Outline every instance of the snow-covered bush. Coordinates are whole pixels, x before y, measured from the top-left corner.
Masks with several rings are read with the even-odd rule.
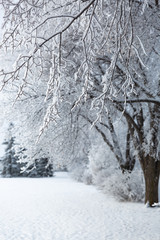
[[[92,175],[91,170],[87,168],[88,169],[84,169],[86,170],[84,171],[82,180],[85,184],[89,185],[93,183],[93,179]]]
[[[75,168],[69,169],[70,176],[74,179],[80,182],[84,181],[83,180],[83,176],[85,169],[86,168],[82,165],[76,165],[78,166],[73,167]]]
[[[77,158],[73,160],[68,167],[68,170],[72,178],[78,181],[82,182],[83,180],[84,173],[87,165],[87,159]]]
[[[92,184],[92,175],[91,170],[92,169],[88,168],[88,161],[89,161],[87,156],[88,155],[75,158],[70,161],[70,164],[68,164],[67,169],[71,177],[77,181],[82,182],[83,182],[88,185],[91,184]]]
[[[117,200],[124,201],[131,201],[140,202],[144,201],[144,182],[142,176],[143,176],[141,170],[139,170],[137,169],[130,173],[126,173],[122,174],[122,173],[118,168],[110,177],[106,177],[103,181],[103,183],[99,185],[105,193],[113,195]]]
[[[114,156],[106,146],[104,142],[99,139],[97,139],[97,141],[92,147],[90,150],[89,155],[89,169],[92,175],[92,182],[102,190],[106,194],[114,196],[117,200],[124,201],[133,201],[140,202],[144,200],[144,184],[142,171],[139,168],[139,166],[136,166],[134,170],[130,173],[126,173],[128,172],[122,174],[122,172],[118,167],[117,163],[114,157]]]
[[[97,135],[95,132],[94,141],[90,149],[88,159],[89,157],[89,167],[95,183],[95,178],[97,184],[102,181],[101,176],[105,175],[105,177],[109,177],[114,171],[117,166],[117,162],[115,159],[113,154],[109,149],[105,143],[102,139],[100,135]]]

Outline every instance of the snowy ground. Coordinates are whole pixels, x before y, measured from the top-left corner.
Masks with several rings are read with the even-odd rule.
[[[148,209],[143,204],[123,203],[117,202],[111,198],[108,198],[93,187],[78,183],[70,179],[67,174],[58,173],[55,178],[35,179],[0,179],[0,240],[144,240],[160,240],[160,208]]]

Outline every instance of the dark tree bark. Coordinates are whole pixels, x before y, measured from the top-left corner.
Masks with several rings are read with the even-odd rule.
[[[150,128],[152,133],[152,137],[150,143],[150,154],[148,154],[145,158],[144,156],[143,165],[143,169],[146,187],[145,202],[148,202],[151,207],[153,204],[158,202],[158,187],[160,170],[159,147],[158,148],[159,142],[159,137],[158,132],[159,134],[160,113],[160,107],[156,105],[152,106],[150,106],[150,117],[151,115]]]
[[[148,203],[151,207],[154,203],[158,203],[158,186],[159,182],[160,166],[160,161],[159,157],[160,155],[158,147],[159,142],[159,138],[160,114],[160,108],[158,104],[149,104],[148,107],[149,107],[148,114],[150,114],[150,126],[151,136],[150,143],[148,143],[149,152],[147,156],[145,152],[144,153],[143,144],[144,142],[145,144],[145,120],[143,114],[143,108],[141,107],[139,111],[135,116],[131,116],[127,111],[124,111],[124,116],[126,119],[128,123],[129,128],[132,139],[133,139],[134,147],[138,152],[138,157],[143,171],[145,182],[145,203]],[[121,105],[118,105],[118,107],[116,106],[118,110],[122,111],[122,109]],[[127,155],[128,151],[127,153],[126,151],[126,157]]]
[[[160,161],[157,161],[153,158],[149,156],[146,156],[144,160],[144,166],[143,170],[145,182],[145,203],[147,203],[150,205],[148,206],[153,206],[154,203],[158,203],[158,186],[159,182],[160,166]]]

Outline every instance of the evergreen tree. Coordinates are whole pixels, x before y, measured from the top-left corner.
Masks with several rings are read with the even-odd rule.
[[[21,167],[20,163],[16,162],[18,161],[18,157],[16,156],[14,147],[15,143],[15,139],[12,135],[13,124],[11,123],[9,126],[8,130],[8,134],[7,138],[4,142],[3,144],[6,145],[5,154],[4,158],[2,160],[3,163],[2,176],[7,177],[16,177],[21,175],[20,172]]]
[[[7,177],[49,177],[53,176],[53,165],[51,164],[49,164],[49,160],[46,158],[36,159],[34,165],[31,165],[26,171],[22,172],[21,169],[26,167],[26,163],[23,163],[19,161],[19,157],[16,155],[15,150],[15,137],[13,137],[12,133],[13,127],[14,127],[12,123],[9,126],[7,140],[5,140],[3,144],[7,145],[6,146],[4,159],[3,157],[2,162],[2,176]],[[25,150],[25,147],[18,152],[24,154]]]
[[[49,163],[49,162],[48,158],[42,158],[40,159],[36,159],[34,162],[34,164],[30,165],[28,169],[23,173],[24,176],[29,177],[52,177],[53,175],[53,164]]]

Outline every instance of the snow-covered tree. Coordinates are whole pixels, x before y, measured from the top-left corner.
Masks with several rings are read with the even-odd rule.
[[[41,0],[35,1],[22,0],[17,2],[13,1],[1,1],[5,11],[4,32],[1,46],[6,50],[16,52],[13,56],[16,60],[12,68],[2,69],[0,74],[1,82],[1,88],[5,90],[12,82],[12,86],[17,92],[16,99],[23,101],[28,98],[30,102],[37,97],[37,90],[39,86],[44,86],[42,95],[38,94],[44,101],[40,116],[43,121],[38,135],[42,136],[51,121],[61,123],[58,117],[65,118],[65,113],[74,112],[80,105],[83,116],[87,117],[83,113],[83,105],[87,105],[86,109],[91,112],[93,127],[100,123],[99,133],[104,136],[101,129],[107,128],[113,141],[107,143],[112,148],[121,167],[123,164],[120,149],[114,125],[114,115],[112,109],[121,113],[127,125],[126,138],[126,157],[134,163],[132,148],[134,147],[136,153],[135,157],[139,158],[144,175],[146,186],[146,201],[151,205],[158,200],[158,182],[160,169],[159,158],[159,113],[160,109],[159,80],[159,31],[158,27],[159,19],[159,2],[154,0],[147,1],[113,0],[104,0],[46,1]]]
[[[26,164],[21,164],[21,176],[26,177],[37,178],[48,177],[52,177],[54,172],[53,169],[53,164],[51,164],[47,158],[42,158],[40,159],[36,159],[34,162],[34,164],[30,164],[29,166],[24,165]]]
[[[5,155],[2,159],[2,176],[7,177],[16,177],[20,176],[21,168],[20,164],[16,161],[18,161],[18,158],[15,153],[15,139],[12,133],[13,125],[12,123],[9,125],[7,137],[3,144],[6,145],[5,151]]]
[[[53,176],[53,166],[47,158],[42,158],[34,160],[34,164],[28,166],[26,162],[20,160],[20,155],[22,159],[23,155],[23,159],[27,158],[26,153],[26,149],[18,148],[20,152],[16,153],[16,145],[19,145],[15,143],[15,137],[13,137],[13,125],[12,122],[9,126],[7,135],[6,140],[2,143],[6,145],[5,154],[3,158],[2,159],[2,176],[5,177],[49,177]],[[25,171],[22,170],[26,169],[25,170]]]

